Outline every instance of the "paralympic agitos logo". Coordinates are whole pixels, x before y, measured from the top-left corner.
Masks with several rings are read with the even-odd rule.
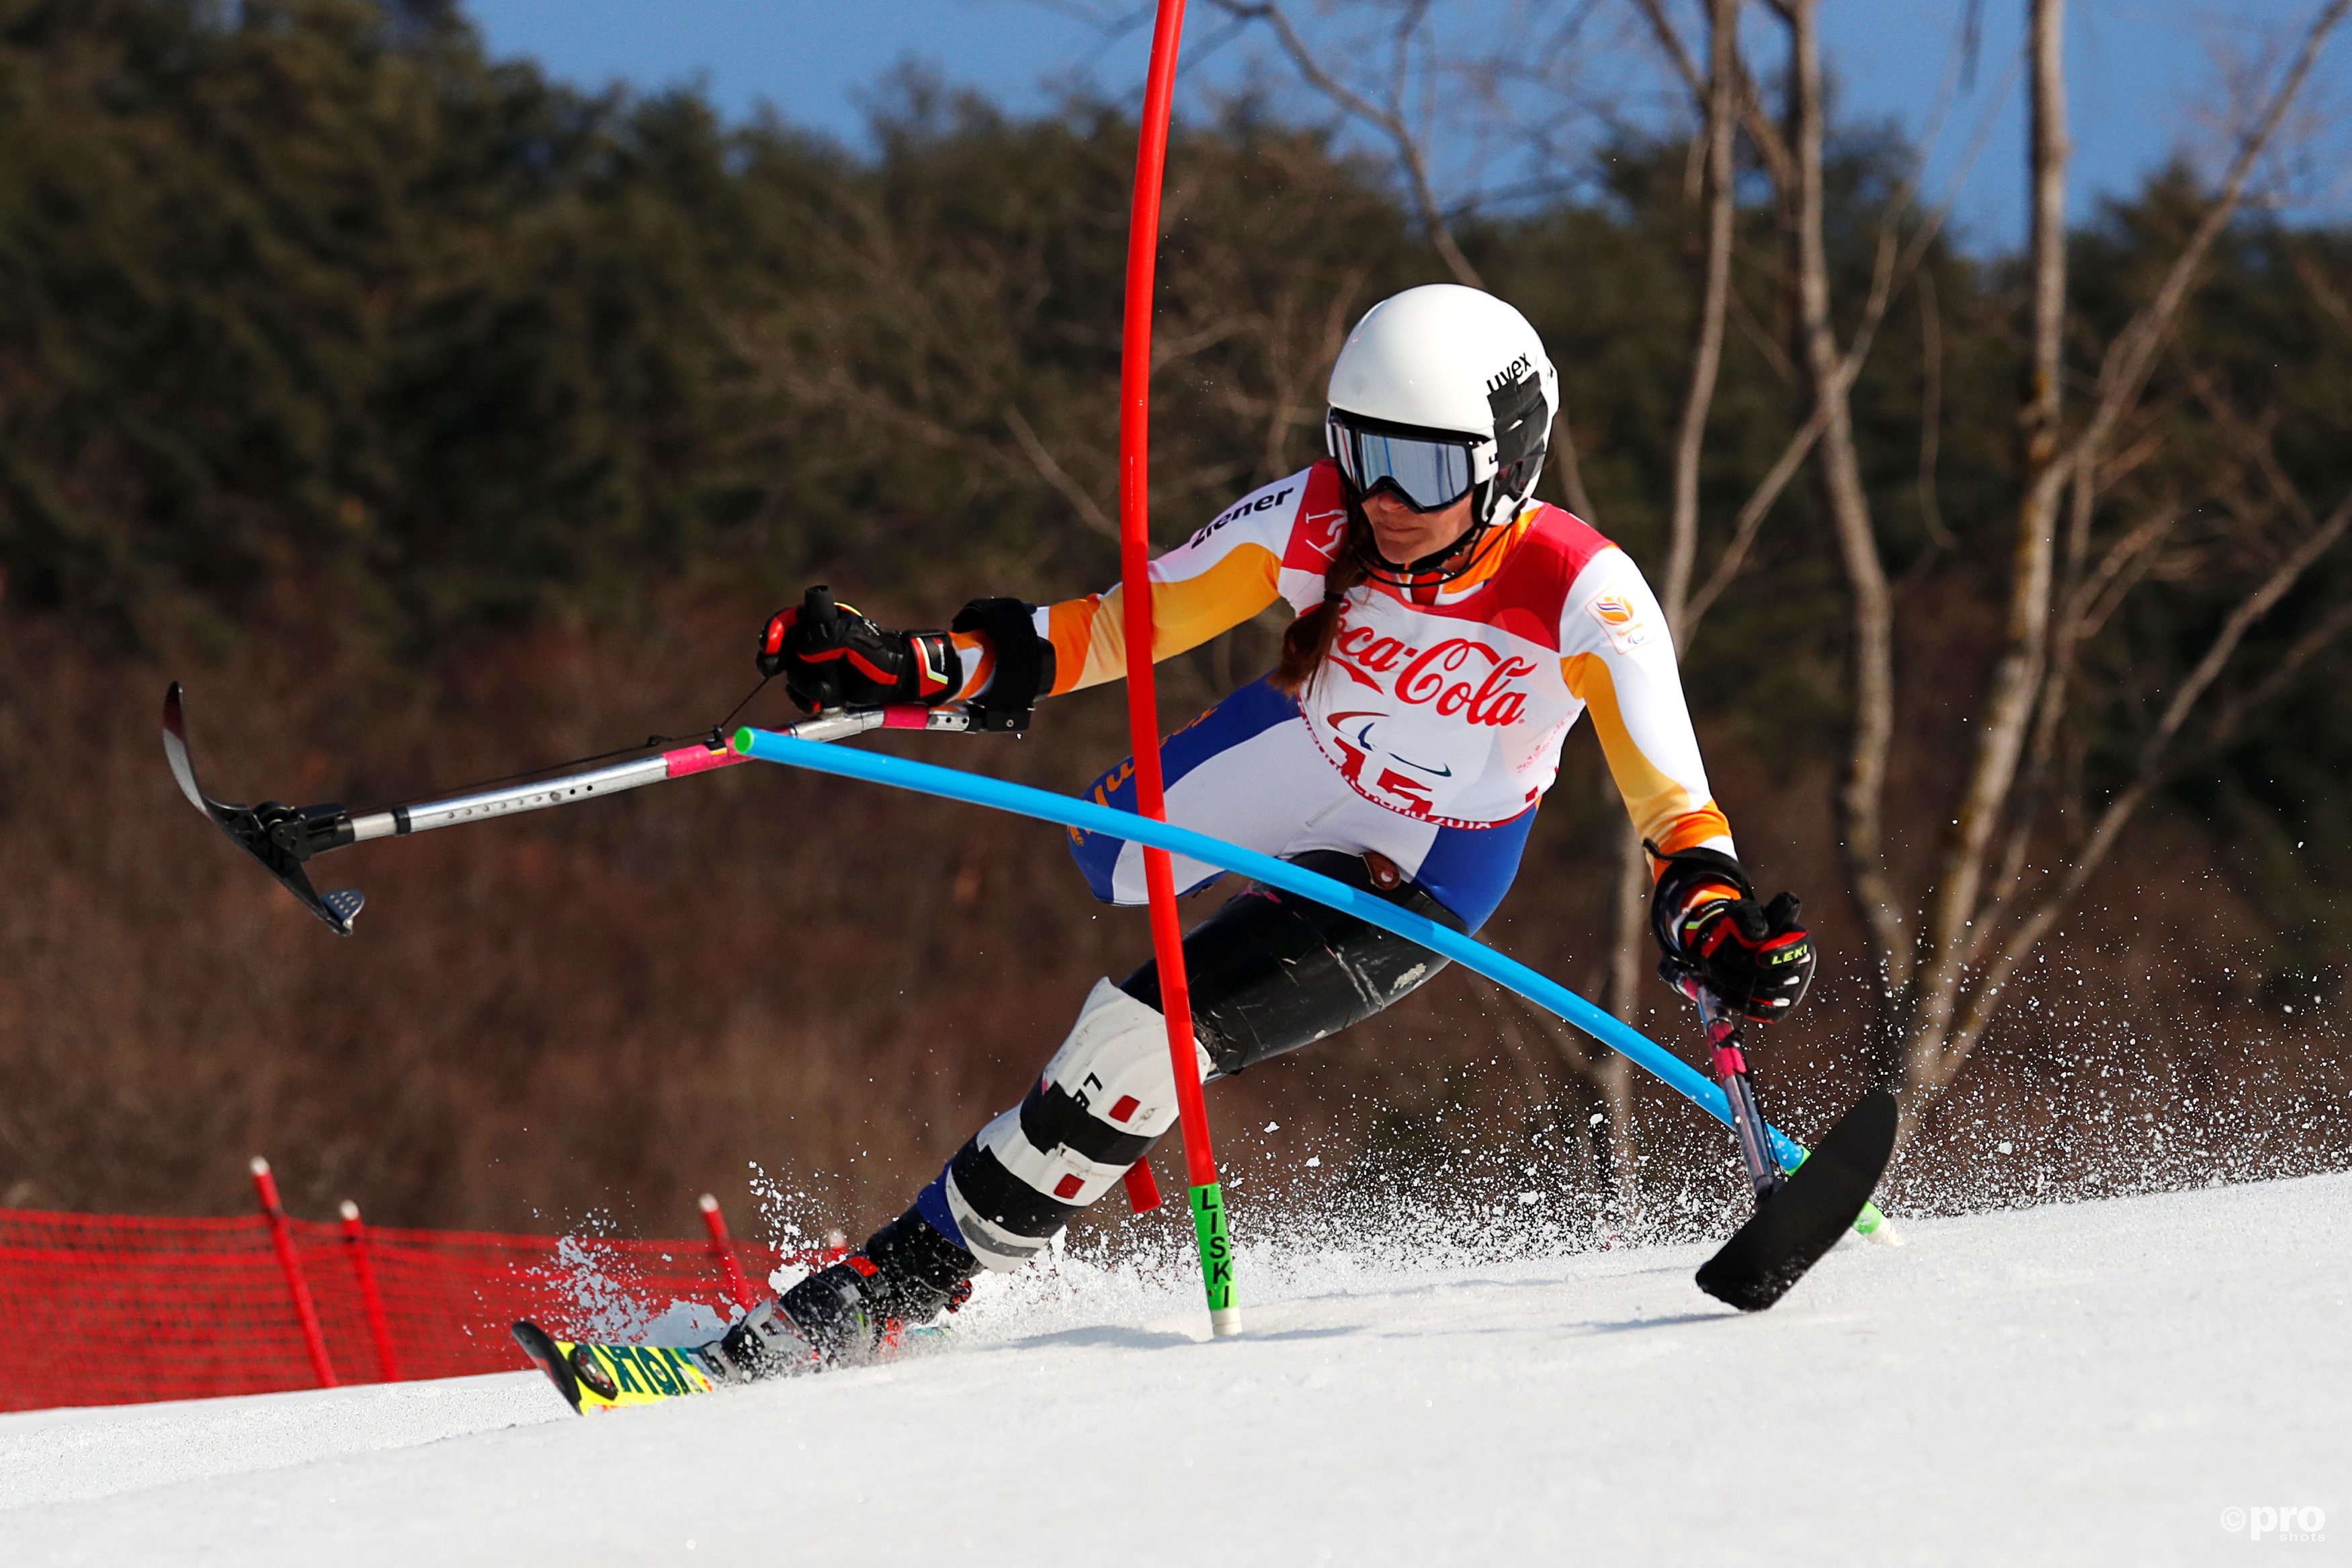
[[[1331,647],[1333,662],[1358,683],[1412,706],[1429,705],[1443,716],[1459,715],[1469,724],[1500,727],[1516,722],[1524,715],[1528,695],[1514,683],[1537,670],[1536,664],[1465,637],[1448,638],[1423,651],[1367,627],[1343,624]],[[1382,677],[1394,675],[1392,688]]]

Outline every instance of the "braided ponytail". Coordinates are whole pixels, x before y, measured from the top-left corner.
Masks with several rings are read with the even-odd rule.
[[[1318,676],[1339,631],[1341,609],[1349,591],[1368,580],[1357,542],[1357,508],[1350,501],[1348,533],[1326,570],[1323,601],[1297,617],[1284,633],[1279,663],[1270,683],[1287,695],[1297,700]]]

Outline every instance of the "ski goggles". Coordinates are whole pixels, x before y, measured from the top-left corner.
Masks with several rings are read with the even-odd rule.
[[[1483,438],[1403,432],[1357,421],[1334,411],[1327,418],[1327,443],[1341,471],[1360,496],[1386,486],[1418,513],[1434,512],[1463,499],[1481,479],[1492,476],[1492,458],[1482,465],[1477,459],[1492,443]]]

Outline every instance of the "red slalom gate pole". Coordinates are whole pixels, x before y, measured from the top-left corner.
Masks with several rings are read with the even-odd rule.
[[[313,1369],[320,1387],[331,1388],[339,1385],[331,1365],[313,1300],[303,1275],[272,1172],[267,1159],[257,1155],[250,1165],[256,1190],[270,1229],[275,1249]]]
[[[1122,1180],[1132,1211],[1138,1214],[1151,1212],[1160,1207],[1162,1199],[1148,1159],[1139,1159],[1128,1171]]]
[[[361,1294],[383,1383],[400,1382],[399,1364],[393,1340],[389,1320],[373,1267],[357,1203],[346,1198],[340,1207],[344,1239]]]
[[[1150,818],[1166,821],[1156,701],[1154,616],[1150,570],[1148,446],[1151,328],[1161,188],[1172,108],[1172,88],[1185,0],[1159,0],[1142,114],[1129,233],[1122,350],[1119,451],[1123,624],[1138,811]],[[1198,1062],[1170,855],[1148,846],[1143,851],[1153,944],[1177,1094],[1192,1212],[1213,1336],[1238,1333],[1240,1314],[1234,1301],[1231,1239],[1211,1140]]]
[[[709,1239],[712,1250],[721,1269],[731,1298],[737,1305],[747,1309],[756,1304],[756,1300],[742,1271],[715,1195],[704,1194],[698,1199],[698,1205]]]

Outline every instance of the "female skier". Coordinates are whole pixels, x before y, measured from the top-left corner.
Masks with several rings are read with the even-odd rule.
[[[1652,926],[1661,945],[1748,1019],[1781,1018],[1804,994],[1815,960],[1791,895],[1759,905],[1705,779],[1662,612],[1633,562],[1583,521],[1532,497],[1558,403],[1557,375],[1530,324],[1510,305],[1467,287],[1432,284],[1380,303],[1351,331],[1328,381],[1328,459],[1243,497],[1150,567],[1156,651],[1163,658],[1198,645],[1284,599],[1295,612],[1276,671],[1241,688],[1162,744],[1169,821],[1308,867],[1465,932],[1479,928],[1507,892],[1569,727],[1589,710],[1612,777],[1653,859]],[[721,1341],[719,1354],[745,1378],[859,1360],[963,1298],[980,1269],[1017,1270],[1140,1158],[1178,1115],[1154,963],[1118,984],[1098,981],[1034,1087],[961,1147],[908,1209],[849,1255],[755,1309]],[[1005,598],[973,601],[944,632],[888,632],[812,590],[803,606],[770,621],[759,659],[804,708],[966,699],[987,727],[1018,727],[1035,699],[1119,678],[1127,667],[1118,591],[1040,608]],[[1183,945],[1203,1076],[1225,1075],[1356,1024],[1425,983],[1446,960],[1364,921],[1254,883],[1188,934]],[[1145,903],[1139,847],[1101,834],[1075,833],[1074,853],[1098,899]],[[1133,809],[1132,762],[1121,762],[1089,791],[1096,800]],[[1178,856],[1178,888],[1202,886],[1220,873]]]

